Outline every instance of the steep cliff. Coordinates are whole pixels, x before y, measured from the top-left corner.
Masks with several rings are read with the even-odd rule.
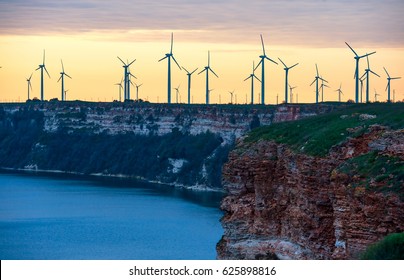
[[[404,151],[403,106],[397,107],[382,108],[374,107],[354,108],[349,111],[313,119],[277,126],[259,129],[237,143],[235,150],[230,153],[228,162],[223,169],[224,186],[228,193],[221,205],[224,212],[222,223],[225,232],[217,247],[219,259],[355,259],[369,245],[381,239],[389,233],[404,232]],[[390,127],[378,125],[378,123],[389,123]],[[356,113],[357,111],[368,112],[372,110],[372,114]],[[310,142],[318,143],[311,146]]]
[[[224,105],[218,106],[133,103],[44,102],[32,102],[24,104],[3,104],[0,108],[0,168],[6,168],[32,170],[50,170],[83,174],[131,177],[190,187],[221,189],[221,167],[227,159],[228,152],[234,144],[235,139],[243,135],[252,128],[265,124],[298,119],[327,112],[344,105],[300,106],[242,106]]]

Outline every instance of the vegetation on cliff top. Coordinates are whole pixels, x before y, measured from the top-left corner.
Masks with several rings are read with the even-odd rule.
[[[286,144],[296,151],[315,156],[325,156],[329,151],[331,147],[344,141],[349,137],[355,137],[364,133],[370,125],[377,124],[387,126],[393,129],[404,128],[404,103],[396,103],[392,104],[382,103],[373,103],[371,104],[353,104],[330,113],[296,121],[279,123],[268,126],[260,127],[250,132],[245,142],[255,142],[261,139],[268,140],[273,140],[277,142]]]
[[[136,135],[132,133],[113,135],[102,133],[98,134],[83,130],[78,130],[73,133],[61,127],[54,134],[43,131],[44,121],[44,116],[42,112],[25,108],[19,110],[13,113],[6,113],[0,106],[0,167],[23,169],[28,168],[34,170],[57,170],[87,174],[97,173],[109,175],[125,175],[131,177],[140,177],[150,180],[158,180],[165,183],[177,183],[187,185],[203,184],[208,186],[221,188],[221,167],[226,160],[230,147],[222,145],[222,140],[218,135],[208,132],[197,135],[186,134],[175,129],[170,133],[160,136],[152,134],[148,135]],[[174,165],[179,160],[181,167],[175,168]]]

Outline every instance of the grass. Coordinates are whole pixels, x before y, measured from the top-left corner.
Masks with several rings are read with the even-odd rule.
[[[331,147],[344,141],[349,137],[355,137],[365,132],[370,125],[377,124],[384,125],[394,129],[404,128],[404,103],[386,104],[388,103],[373,103],[371,104],[353,104],[337,110],[331,113],[308,118],[297,121],[278,123],[268,126],[258,128],[250,132],[245,142],[255,142],[261,139],[268,140],[274,140],[275,142],[287,144],[295,151],[315,156],[325,156]],[[377,118],[369,119],[364,119],[359,116],[363,114],[373,115]],[[348,132],[349,128],[357,128]]]
[[[391,157],[384,155],[380,155],[374,151],[348,160],[341,165],[338,169],[339,172],[346,174],[352,178],[354,175],[358,177],[358,180],[353,181],[352,186],[355,188],[365,188],[366,191],[370,191],[386,193],[392,192],[399,195],[400,199],[404,202],[404,191],[403,187],[404,183],[404,161],[397,157]]]

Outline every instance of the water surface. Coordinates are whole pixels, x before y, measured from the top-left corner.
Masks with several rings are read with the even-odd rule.
[[[218,208],[220,195],[207,192],[198,192],[130,181],[100,180],[96,181],[0,173],[0,259],[7,259],[216,259],[215,246],[223,233],[219,221],[222,214]]]

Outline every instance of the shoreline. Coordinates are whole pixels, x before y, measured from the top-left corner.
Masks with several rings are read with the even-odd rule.
[[[194,191],[220,193],[225,194],[224,189],[216,189],[202,185],[197,184],[191,186],[182,184],[174,183],[167,183],[156,180],[149,180],[143,177],[139,176],[132,176],[121,174],[111,174],[95,173],[87,174],[83,173],[58,170],[33,169],[31,168],[20,168],[0,167],[0,173],[12,173],[27,174],[42,175],[55,176],[60,175],[71,176],[83,179],[87,178],[91,180],[92,179],[116,179],[129,181],[133,181],[142,183],[153,184],[174,188],[183,189]]]

